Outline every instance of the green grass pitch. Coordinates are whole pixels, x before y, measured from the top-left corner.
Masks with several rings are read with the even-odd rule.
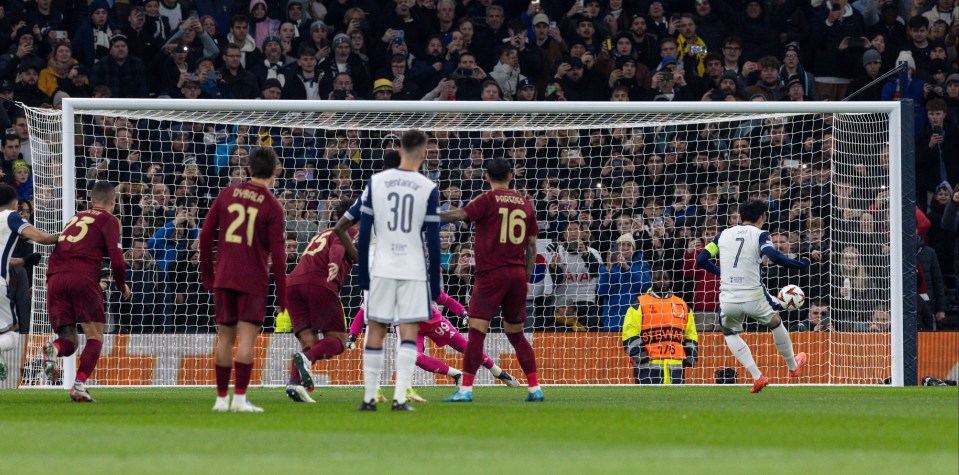
[[[545,387],[546,403],[524,403],[525,388],[476,388],[473,404],[447,404],[439,402],[452,388],[423,388],[420,393],[432,401],[412,413],[392,413],[385,406],[375,413],[355,413],[362,391],[355,388],[317,388],[315,405],[295,404],[287,400],[282,389],[252,388],[249,398],[267,411],[262,414],[211,414],[213,389],[92,389],[98,404],[72,404],[65,391],[0,391],[0,473],[219,473],[296,474],[301,473],[460,474],[745,473],[852,474],[959,473],[959,391],[955,388],[891,388],[769,387],[760,394],[750,395],[746,386],[669,388],[617,387]]]

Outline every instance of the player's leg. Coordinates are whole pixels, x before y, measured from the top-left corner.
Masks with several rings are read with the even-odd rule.
[[[263,412],[263,410],[247,401],[246,395],[252,373],[255,344],[257,336],[260,332],[262,326],[252,321],[240,320],[237,325],[236,330],[237,352],[234,360],[235,382],[231,411],[236,412]]]
[[[506,286],[494,276],[485,273],[476,277],[468,307],[469,323],[468,340],[464,352],[462,381],[457,392],[443,400],[447,402],[472,402],[472,388],[475,376],[483,360],[483,350],[491,319],[498,311],[506,293]]]
[[[416,341],[419,329],[419,322],[401,322],[399,326],[399,337],[400,343],[397,350],[396,363],[396,384],[394,389],[393,410],[412,410],[407,405],[407,394],[412,385],[412,377],[417,359],[417,346]],[[424,304],[422,316],[424,320],[429,313],[427,300],[421,298]]]
[[[287,309],[290,316],[292,329],[299,343],[300,352],[295,353],[290,363],[290,374],[286,391],[287,395],[295,401],[302,401],[297,390],[297,386],[303,386],[300,370],[295,361],[296,355],[309,349],[318,339],[315,328],[312,323],[309,304],[310,300],[309,289],[305,286],[298,286],[287,287]],[[312,382],[311,380],[308,389],[312,390]],[[303,391],[308,390],[304,387]]]
[[[461,353],[465,353],[468,342],[459,332],[455,327],[449,324],[449,331],[442,335],[431,335],[431,339],[439,346],[448,346]],[[508,386],[513,387],[518,387],[520,382],[496,364],[492,358],[484,352],[482,358],[481,366],[487,368],[493,376],[502,381]],[[450,369],[456,373],[449,374],[458,384],[462,373],[454,369]]]
[[[215,376],[217,391],[217,397],[213,409],[216,412],[224,412],[229,410],[229,387],[233,366],[233,349],[235,345],[237,330],[236,324],[218,324],[215,342],[214,360],[215,370]]]
[[[514,275],[503,301],[503,308],[504,330],[508,340],[513,347],[518,361],[527,379],[529,393],[525,401],[530,402],[540,402],[544,400],[544,396],[538,382],[538,372],[534,350],[525,336],[524,330],[526,317],[526,296],[528,285],[528,278],[524,268],[516,268],[511,271]]]
[[[798,377],[807,360],[806,353],[800,353],[794,356],[793,347],[789,333],[778,314],[766,325],[772,333],[777,350],[784,359],[792,377]]]
[[[358,410],[376,410],[376,395],[379,384],[379,380],[384,362],[384,345],[387,332],[387,325],[373,320],[368,320],[367,327],[367,333],[363,353],[364,394],[363,403]]]
[[[742,308],[742,304],[721,304],[721,312],[720,321],[724,338],[728,347],[734,356],[740,363],[750,374],[754,381],[754,390],[756,385],[760,386],[755,392],[762,389],[765,384],[761,384],[763,380],[767,381],[758,368],[754,360],[750,349],[746,343],[739,335],[743,330],[743,323],[745,315]]]
[[[71,391],[71,399],[77,402],[95,402],[86,389],[86,382],[95,369],[102,350],[103,339],[103,335],[105,324],[102,322],[81,322],[80,325],[86,337],[86,342],[80,356],[80,363],[77,372],[74,385]]]
[[[71,289],[67,286],[68,282],[54,276],[48,280],[48,308],[51,325],[57,336],[55,340],[46,343],[43,349],[44,369],[49,380],[54,381],[60,378],[60,369],[58,365],[58,358],[72,356],[75,352],[78,345],[75,310],[70,293]]]

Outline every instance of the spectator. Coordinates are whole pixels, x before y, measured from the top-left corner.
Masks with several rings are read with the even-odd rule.
[[[155,42],[157,53],[161,46],[171,34],[175,25],[170,24],[168,18],[160,14],[160,0],[146,0],[144,3],[144,11],[145,15],[144,22],[144,31],[147,38],[152,38],[151,42]]]
[[[372,82],[366,67],[356,53],[352,52],[349,36],[341,33],[334,37],[333,44],[332,61],[325,61],[317,67],[320,78],[320,97],[326,98],[334,88],[334,78],[340,73],[344,72],[350,76],[354,85],[355,97],[370,97]]]
[[[455,97],[459,100],[479,100],[482,92],[482,83],[488,76],[486,72],[476,64],[476,57],[472,52],[464,51],[460,55],[456,70],[451,74],[450,78],[454,80],[456,89]]]
[[[565,99],[571,101],[602,101],[608,99],[606,88],[597,74],[591,69],[587,70],[585,63],[579,58],[572,56],[560,63],[554,77],[561,88]]]
[[[518,82],[527,78],[521,73],[520,62],[520,51],[512,44],[503,46],[499,61],[495,66],[489,76],[496,81],[504,97],[513,98],[516,94],[518,90]],[[525,51],[525,35],[519,35],[512,38],[517,42],[520,43]]]
[[[759,0],[746,0],[744,12],[733,12],[725,2],[717,1],[711,3],[717,13],[725,22],[729,31],[738,32],[742,38],[743,57],[747,60],[752,61],[765,56],[777,56],[777,47],[781,27],[786,21],[801,5],[800,0],[788,0],[775,6],[768,6]]]
[[[527,73],[534,80],[537,91],[545,91],[546,83],[550,77],[549,73],[555,70],[568,51],[565,43],[557,27],[552,25],[548,16],[544,14],[537,14],[532,18],[533,28],[533,36],[535,45],[539,50],[539,55],[542,59],[542,66]],[[541,100],[543,95],[538,96]]]
[[[678,28],[680,34],[676,37],[678,53],[677,60],[686,65],[687,71],[691,71],[698,77],[702,77],[705,72],[705,59],[708,51],[704,40],[697,35],[697,27],[695,17],[690,14],[684,14],[679,21]]]
[[[154,72],[155,84],[153,88],[160,96],[176,97],[177,93],[187,80],[192,80],[191,67],[186,60],[191,48],[182,40],[178,39],[170,41],[163,51],[163,55],[159,55],[150,68]]]
[[[149,77],[143,62],[137,57],[129,56],[128,43],[127,38],[121,35],[116,35],[110,39],[110,54],[99,61],[92,69],[91,82],[93,86],[105,86],[109,88],[113,97],[122,98],[144,98],[148,96],[148,89],[146,79]]]
[[[223,54],[223,66],[219,72],[223,80],[229,89],[231,98],[238,99],[255,99],[259,94],[259,89],[255,76],[244,68],[242,64],[243,50],[234,44],[231,44],[224,49]]]
[[[954,117],[949,117],[946,112],[946,103],[941,99],[935,99],[928,102],[926,106],[926,115],[928,120],[918,132],[916,140],[916,162],[917,184],[919,191],[917,198],[919,204],[924,208],[936,187],[941,183],[959,183],[959,160],[948,158],[959,156],[959,128]]]
[[[307,46],[300,49],[296,68],[289,70],[289,74],[290,78],[282,86],[283,91],[282,96],[283,99],[296,99],[303,100],[307,99],[316,100],[321,98],[320,93],[320,79],[316,70],[317,65],[316,52],[313,48]]]
[[[112,54],[113,44],[112,38],[121,32],[115,29],[115,25],[109,18],[109,4],[104,0],[94,0],[90,5],[90,19],[77,29],[73,38],[73,50],[78,61],[88,67],[92,67],[108,54]]]
[[[235,15],[232,19],[230,25],[230,32],[227,36],[228,45],[235,45],[239,51],[238,66],[245,68],[248,66],[253,66],[260,63],[262,59],[262,54],[258,48],[255,39],[249,33],[249,21],[247,17],[243,15]],[[224,65],[227,61],[226,51],[231,46],[228,46],[221,51],[224,55]],[[235,96],[233,98],[251,98],[256,96]]]
[[[0,169],[0,182],[8,184],[14,185],[14,169],[13,167],[15,163],[22,160],[20,153],[20,139],[14,133],[6,133],[3,135],[2,148],[3,158],[2,169]]]
[[[134,6],[130,10],[126,25],[122,29],[122,34],[128,38],[129,54],[139,58],[155,58],[159,53],[164,42],[164,38],[155,32],[151,32],[147,27],[147,15],[143,6]]]
[[[194,17],[191,17],[186,19],[173,35],[169,38],[168,43],[176,40],[180,40],[182,44],[189,47],[187,61],[191,64],[195,64],[198,59],[202,57],[217,57],[220,53],[220,46],[216,43],[215,39],[204,30],[200,20]]]
[[[428,41],[424,55],[414,60],[409,74],[412,80],[423,87],[430,88],[434,88],[438,85],[440,80],[452,73],[453,69],[453,64],[447,61],[444,56],[442,39],[438,36],[433,36]]]
[[[230,93],[229,86],[224,79],[221,73],[215,70],[215,62],[213,58],[201,58],[197,63],[195,75],[199,81],[201,96],[205,98],[219,99],[230,97]]]
[[[38,87],[39,69],[37,65],[30,62],[21,62],[18,67],[18,84],[14,90],[14,99],[30,107],[39,107],[51,104],[51,98],[47,95]]]
[[[696,256],[711,242],[718,237],[718,226],[714,225],[710,226],[704,226],[700,235],[689,239],[683,256],[682,275],[686,282],[693,282],[693,302],[692,309],[695,313],[696,328],[700,331],[720,331],[719,312],[719,294],[720,278],[696,266]]]
[[[657,269],[652,275],[651,291],[639,296],[636,307],[631,307],[627,310],[622,336],[624,349],[633,361],[636,384],[685,384],[684,367],[694,367],[698,356],[698,335],[696,330],[694,314],[683,300],[672,293],[669,272]],[[670,337],[660,337],[664,332],[677,335]]]
[[[939,259],[934,248],[927,245],[923,238],[919,236],[917,250],[918,286],[918,315],[920,327],[929,330],[937,330],[939,324],[945,320],[946,301],[945,294],[945,281],[939,263]]]
[[[52,97],[59,87],[58,81],[65,78],[77,62],[72,56],[72,51],[69,44],[63,43],[56,45],[48,58],[46,67],[41,70],[39,75],[38,86],[41,91],[46,95]]]
[[[854,246],[844,246],[831,279],[832,307],[835,312],[834,323],[840,331],[862,331],[863,324],[868,324],[868,316],[873,304],[880,299],[880,287],[868,274],[858,248]]]
[[[505,13],[503,7],[495,4],[487,5],[485,10],[486,29],[480,31],[476,34],[472,45],[470,45],[476,53],[475,59],[477,64],[482,70],[487,71],[493,68],[495,60],[495,55],[499,47],[503,44],[503,40],[511,36],[505,21]]]
[[[829,312],[829,306],[826,300],[818,297],[810,298],[808,317],[807,323],[801,323],[790,328],[790,332],[799,331],[824,332],[829,332],[833,331],[832,323]]]
[[[157,280],[156,263],[150,255],[146,239],[135,239],[129,244],[128,249],[124,254],[127,267],[127,282],[134,296],[127,302],[120,304],[120,310],[119,333],[148,333],[152,324],[151,318],[156,312],[155,305],[158,295],[156,287]]]
[[[264,58],[262,62],[252,66],[249,70],[256,76],[258,84],[262,88],[265,83],[268,79],[274,79],[278,81],[282,88],[286,81],[286,77],[285,72],[288,66],[294,61],[284,53],[279,37],[272,36],[265,39],[263,45]],[[315,60],[315,50],[313,55]]]
[[[252,24],[251,35],[257,48],[263,49],[265,40],[269,37],[273,36],[278,32],[280,25],[280,20],[270,18],[267,13],[267,9],[265,0],[251,0],[249,4],[249,19]]]
[[[603,331],[622,331],[623,319],[632,302],[640,295],[644,293],[649,289],[651,277],[649,267],[643,260],[642,253],[636,252],[635,241],[631,234],[623,234],[616,241],[616,249],[609,253],[606,265],[600,268],[597,294],[605,299],[601,327]]]
[[[444,289],[446,293],[458,300],[467,302],[472,289],[475,263],[474,251],[471,243],[460,243],[450,260],[451,271],[447,274],[443,274],[446,278]]]
[[[167,272],[172,270],[172,266],[176,259],[177,252],[186,250],[191,242],[195,241],[199,233],[196,218],[196,208],[192,207],[188,209],[179,209],[174,218],[169,221],[154,234],[148,241],[148,247],[151,255],[156,262],[160,271]]]
[[[846,97],[848,98],[854,94],[857,95],[851,100],[860,101],[876,101],[881,100],[882,92],[881,84],[870,84],[877,79],[881,71],[882,65],[882,56],[876,49],[867,49],[863,55],[862,63],[864,69],[864,73],[855,78],[848,87]]]
[[[784,83],[780,82],[779,75],[780,62],[774,57],[769,56],[761,58],[758,62],[760,67],[758,80],[752,86],[747,89],[747,94],[751,97],[756,94],[761,94],[769,101],[777,101],[781,100],[781,92],[784,87]]]
[[[549,270],[554,280],[554,298],[556,323],[578,331],[597,330],[599,326],[599,309],[596,303],[596,290],[602,259],[599,251],[589,246],[590,234],[588,230],[583,230],[578,221],[572,221],[567,224],[560,241],[551,243],[546,250],[551,254]]]
[[[723,20],[713,9],[711,2],[716,0],[695,0],[695,13],[694,17],[697,34],[703,40],[708,51],[720,51],[723,44],[723,40],[727,34],[727,27]]]
[[[158,7],[158,14],[165,19],[167,24],[175,28],[179,26],[187,17],[184,6],[176,0],[160,0]]]

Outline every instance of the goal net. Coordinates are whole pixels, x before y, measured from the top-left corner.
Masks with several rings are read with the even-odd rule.
[[[506,157],[515,165],[515,189],[534,201],[539,227],[537,264],[528,295],[527,335],[536,350],[541,381],[547,384],[634,384],[634,364],[623,348],[623,315],[650,286],[651,270],[666,270],[672,291],[688,303],[694,315],[699,358],[683,371],[686,384],[747,383],[748,375],[729,353],[719,329],[718,279],[694,267],[695,255],[722,229],[739,223],[738,204],[750,198],[769,201],[768,229],[774,246],[787,255],[812,259],[810,270],[794,271],[773,265],[761,269],[771,294],[787,284],[800,285],[807,298],[801,311],[780,312],[797,350],[811,355],[806,374],[791,381],[768,331],[749,321],[744,334],[761,369],[776,383],[835,384],[879,384],[902,371],[896,352],[902,343],[901,194],[899,179],[898,105],[892,104],[661,104],[536,104],[518,109],[507,104],[469,103],[450,104],[245,101],[65,101],[64,111],[29,110],[35,193],[33,223],[42,230],[56,233],[73,214],[90,206],[86,192],[97,179],[115,183],[132,300],[125,303],[111,285],[108,266],[101,276],[108,317],[103,355],[90,384],[175,386],[210,385],[214,380],[212,357],[215,329],[212,297],[200,284],[197,233],[218,190],[247,179],[245,167],[251,146],[272,146],[284,166],[274,191],[286,211],[288,271],[313,235],[332,226],[331,211],[340,200],[357,198],[367,178],[381,168],[384,152],[397,149],[403,130],[420,128],[430,135],[423,172],[440,185],[443,208],[463,206],[484,190],[483,165],[491,157]],[[444,287],[447,294],[468,305],[475,259],[469,225],[449,225],[442,230]],[[295,339],[290,333],[275,333],[272,303],[257,348],[253,384],[285,385]],[[46,311],[45,258],[34,272],[34,304],[21,385],[54,386],[41,372],[40,348],[53,334]],[[345,385],[362,383],[361,351],[350,351],[314,365],[320,384]],[[485,351],[509,372],[521,374],[499,322],[495,320]],[[360,291],[348,281],[341,298],[349,321],[361,303]],[[426,353],[461,368],[461,355],[449,348],[435,348],[427,338]],[[451,378],[417,370],[415,385],[451,384]],[[493,384],[489,374],[481,371],[476,384]],[[443,310],[452,325],[463,328],[458,316]],[[66,359],[66,382],[70,382],[73,358]],[[387,385],[393,374],[388,367],[381,376]]]

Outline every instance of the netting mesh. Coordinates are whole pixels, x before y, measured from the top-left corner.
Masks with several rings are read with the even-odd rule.
[[[415,127],[430,132],[424,173],[440,185],[443,208],[463,206],[484,190],[482,167],[489,157],[507,157],[515,164],[515,188],[534,202],[540,229],[536,270],[528,299],[528,330],[537,354],[541,382],[548,384],[626,384],[634,382],[633,363],[624,351],[622,331],[624,313],[649,286],[649,269],[664,269],[672,276],[672,290],[693,309],[698,330],[699,360],[684,370],[686,383],[715,383],[732,368],[744,383],[746,374],[727,350],[719,329],[718,280],[693,266],[696,255],[720,230],[739,222],[738,203],[750,198],[769,200],[768,228],[774,245],[785,254],[812,259],[811,270],[798,272],[772,265],[763,268],[765,283],[772,293],[789,283],[802,286],[808,299],[803,310],[781,313],[797,349],[811,354],[810,370],[800,383],[877,384],[890,375],[890,250],[888,114],[508,114],[455,113],[411,114],[106,110],[77,113],[74,134],[75,178],[63,182],[60,113],[30,110],[31,139],[37,144],[33,167],[36,195],[34,221],[41,230],[58,231],[64,220],[64,196],[75,199],[74,211],[87,207],[86,190],[97,180],[109,180],[119,187],[117,215],[121,220],[133,301],[122,302],[103,276],[108,313],[107,340],[94,380],[100,385],[207,385],[213,382],[211,355],[215,328],[211,295],[201,290],[196,233],[219,189],[246,179],[245,162],[251,146],[273,146],[285,167],[274,190],[286,210],[288,272],[314,234],[332,226],[330,212],[338,201],[357,197],[369,175],[380,169],[384,152],[397,149],[400,132]],[[444,290],[465,305],[469,302],[474,261],[469,225],[451,225],[442,230]],[[258,346],[254,384],[279,385],[286,383],[289,357],[296,345],[293,335],[273,333],[272,308]],[[744,334],[760,367],[776,382],[789,382],[769,332],[753,322]],[[349,351],[314,367],[321,384],[357,384],[362,381],[361,352]],[[35,367],[41,344],[49,338],[42,263],[34,274],[34,314],[27,366]],[[496,320],[486,349],[507,371],[522,375]],[[349,320],[360,306],[359,292],[349,280],[340,295]],[[450,348],[432,348],[428,341],[426,352],[460,368],[461,356]],[[452,380],[418,370],[414,384],[445,384]],[[634,237],[635,252],[621,251],[615,241],[625,234]],[[26,385],[48,385],[40,371],[27,372]],[[461,327],[458,315],[445,312],[452,325]],[[476,383],[492,383],[487,372]],[[382,382],[392,378],[388,367]]]

